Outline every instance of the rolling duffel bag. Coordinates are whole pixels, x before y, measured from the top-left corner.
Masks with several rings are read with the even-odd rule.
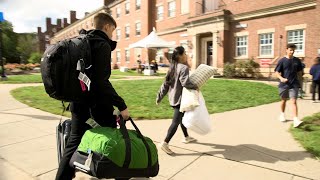
[[[129,119],[136,130],[128,130],[122,118],[118,119],[121,128],[100,127],[87,130],[82,138],[77,150],[73,155],[70,162],[70,166],[97,178],[120,178],[143,177],[153,177],[157,175],[159,171],[158,154],[156,146],[151,139],[142,135],[140,131],[131,118]]]

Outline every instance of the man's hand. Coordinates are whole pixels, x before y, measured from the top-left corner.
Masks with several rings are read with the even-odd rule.
[[[130,116],[128,109],[127,107],[126,109],[120,112],[120,113],[124,120],[127,120]]]
[[[286,78],[280,78],[280,81],[283,83],[285,83],[289,80]]]

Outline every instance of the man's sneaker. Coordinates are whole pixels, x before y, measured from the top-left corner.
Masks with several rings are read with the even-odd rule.
[[[280,114],[279,119],[280,122],[286,122],[286,119],[284,114]]]
[[[300,126],[303,122],[304,121],[299,120],[296,116],[293,121],[293,125],[295,129],[296,128]]]
[[[159,144],[159,147],[165,152],[170,155],[174,153],[169,147],[168,143],[164,142],[163,142]]]
[[[188,136],[189,137],[185,137],[182,141],[184,143],[188,143],[192,142],[197,141],[195,138]]]

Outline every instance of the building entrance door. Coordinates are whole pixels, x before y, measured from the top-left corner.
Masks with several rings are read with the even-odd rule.
[[[212,54],[213,50],[212,41],[207,41],[206,46],[206,50],[207,48],[206,53],[206,64],[210,66],[214,65],[212,63]]]

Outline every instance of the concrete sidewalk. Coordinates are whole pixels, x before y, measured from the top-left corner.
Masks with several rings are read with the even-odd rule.
[[[198,143],[184,144],[180,141],[183,137],[180,127],[170,143],[172,150],[176,152],[175,156],[170,156],[159,150],[160,171],[158,176],[151,179],[158,179],[193,180],[197,179],[206,180],[290,180],[320,179],[320,161],[313,158],[294,140],[288,130],[292,122],[282,123],[277,120],[279,113],[279,102],[256,107],[226,112],[212,115],[212,123],[213,131],[209,134],[202,136],[189,132],[191,136],[198,139]],[[57,157],[55,133],[55,129],[60,117],[27,106],[13,99],[8,91],[26,85],[0,84],[0,180],[25,180],[34,179],[49,180],[54,179],[57,168]],[[170,120],[146,120],[136,122],[142,133],[151,138],[157,143],[162,141],[170,124]],[[320,111],[320,103],[312,103],[309,96],[304,99],[298,101],[300,118]],[[77,180],[95,179],[81,173],[77,173]],[[291,107],[288,105],[287,119],[291,119]]]

